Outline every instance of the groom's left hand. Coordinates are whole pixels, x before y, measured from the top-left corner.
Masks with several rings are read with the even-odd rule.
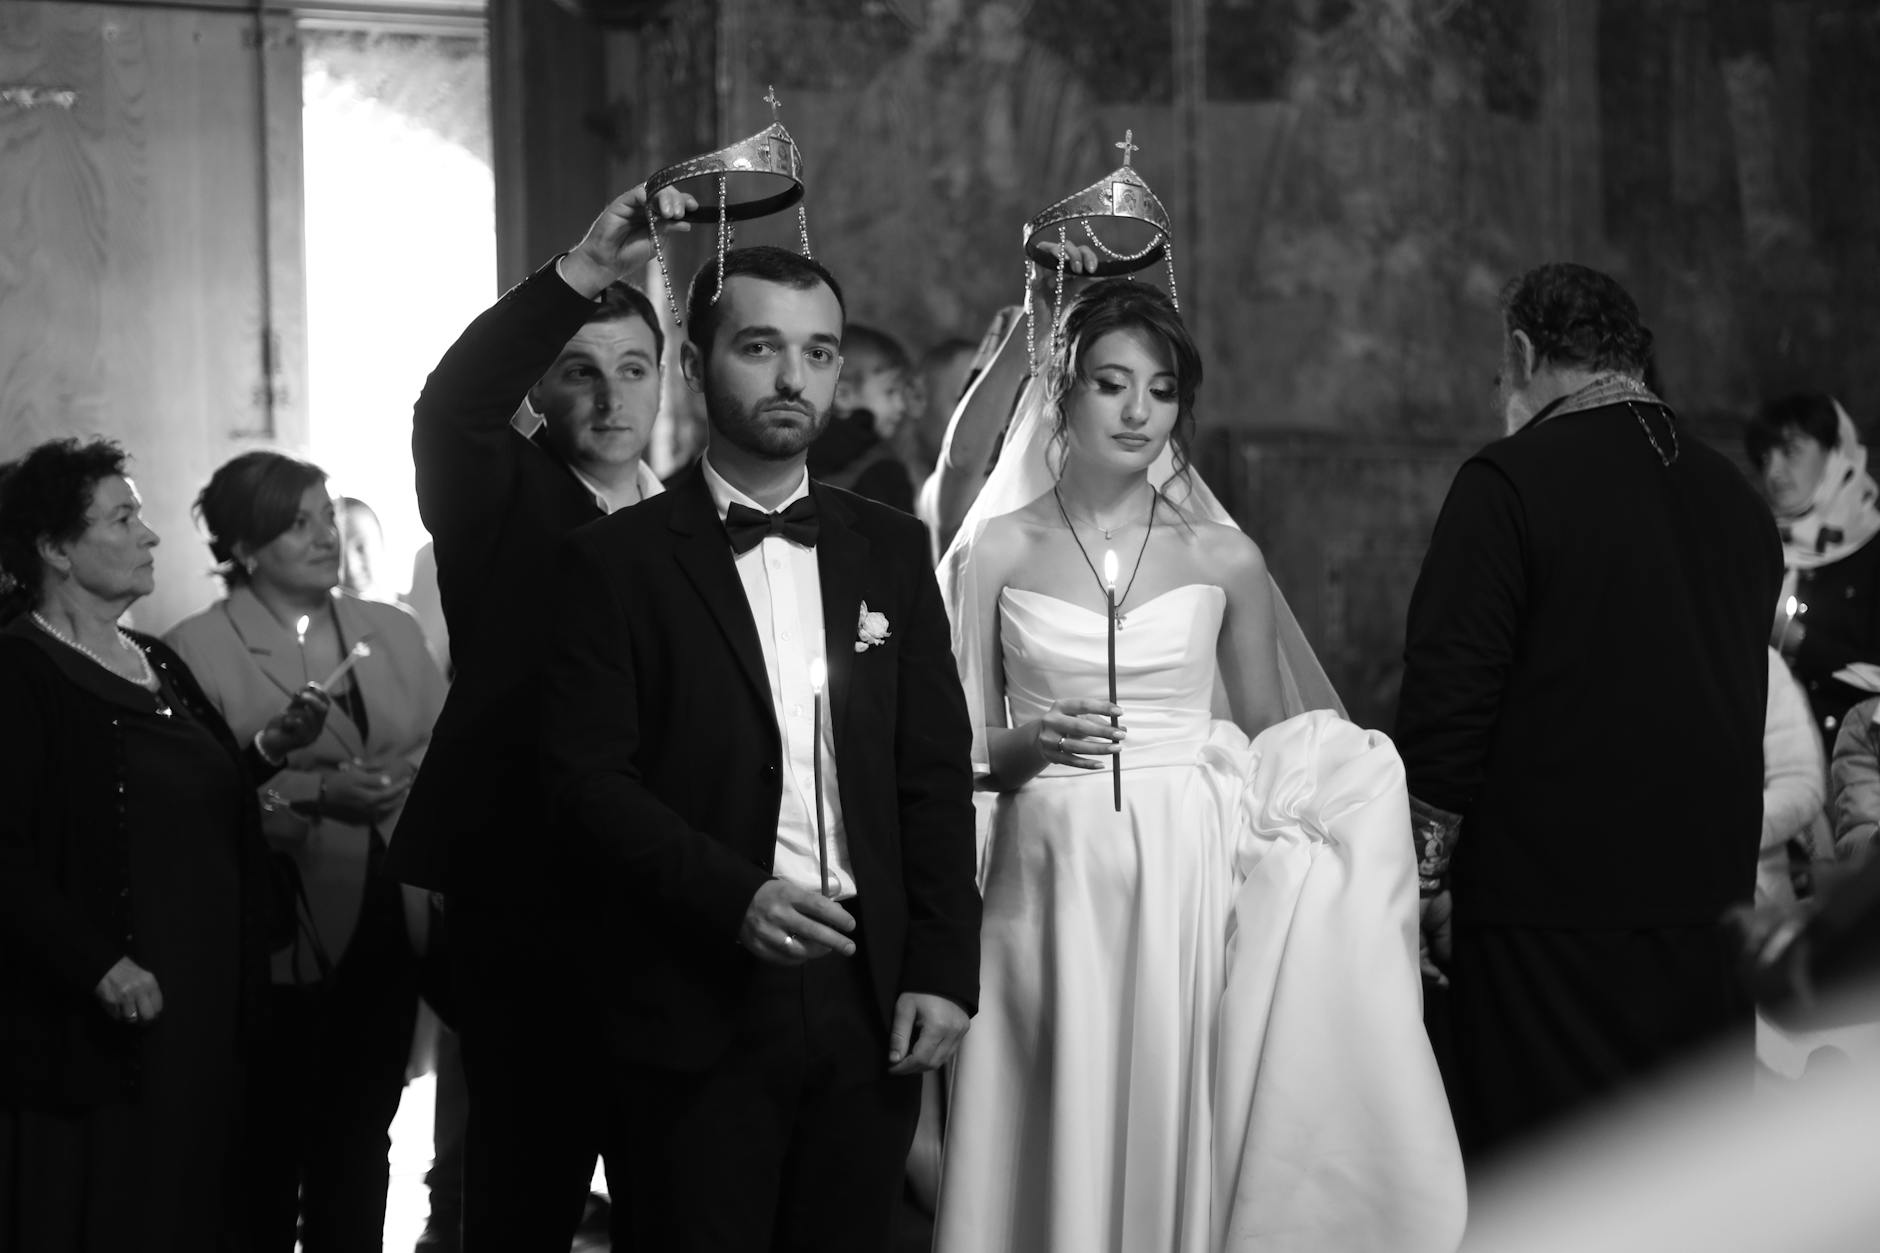
[[[969,1017],[964,1009],[946,998],[931,994],[904,992],[897,999],[890,1039],[889,1073],[895,1075],[917,1074],[937,1069],[951,1059],[969,1025]]]

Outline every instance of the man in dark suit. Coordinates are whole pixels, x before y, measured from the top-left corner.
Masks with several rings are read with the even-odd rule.
[[[577,871],[605,884],[605,975],[582,1000],[604,1019],[619,1134],[608,1142],[610,1180],[620,1165],[626,1204],[616,1203],[615,1248],[674,1250],[886,1250],[920,1098],[918,1076],[951,1057],[977,999],[980,904],[975,886],[970,727],[923,528],[914,518],[807,478],[804,453],[830,416],[845,314],[836,281],[817,263],[775,247],[733,250],[692,285],[682,359],[688,384],[706,398],[710,450],[665,495],[575,532],[562,549],[545,686],[543,751],[556,814],[584,857]]]
[[[1453,893],[1453,956],[1449,968],[1454,1053],[1447,1077],[1465,1152],[1476,1159],[1613,1093],[1703,1044],[1725,1039],[1741,1059],[1746,1092],[1753,1058],[1752,1008],[1734,979],[1732,941],[1719,924],[1728,906],[1752,897],[1760,839],[1769,617],[1781,577],[1781,555],[1771,518],[1738,468],[1694,436],[1642,382],[1652,343],[1631,298],[1605,274],[1557,263],[1521,275],[1505,293],[1501,407],[1510,436],[1486,447],[1459,470],[1436,527],[1410,607],[1397,741],[1407,769],[1429,918],[1445,915]]]
[[[571,1015],[587,988],[585,961],[593,952],[593,898],[544,851],[552,842],[536,752],[545,583],[557,543],[568,531],[661,490],[641,459],[658,407],[662,342],[656,313],[643,295],[619,280],[650,257],[644,189],[634,189],[607,206],[578,246],[525,280],[477,318],[442,358],[414,408],[413,449],[421,514],[433,537],[442,605],[450,636],[455,679],[387,861],[393,876],[446,894],[453,995],[448,1016],[460,1033],[471,1102],[464,1152],[464,1241],[472,1253],[566,1253],[581,1215],[601,1138],[587,1071],[595,1056]],[[531,439],[511,423],[526,398],[541,424]],[[657,208],[669,220],[691,207],[690,199],[668,189]]]

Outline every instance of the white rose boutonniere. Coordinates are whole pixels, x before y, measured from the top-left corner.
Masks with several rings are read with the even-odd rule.
[[[858,623],[858,640],[854,647],[857,653],[861,653],[872,647],[878,646],[886,642],[891,633],[888,618],[883,614],[869,611],[866,601],[861,602]]]

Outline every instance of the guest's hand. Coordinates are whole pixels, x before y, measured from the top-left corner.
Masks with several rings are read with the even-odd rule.
[[[1105,762],[1091,759],[1120,753],[1127,730],[1120,725],[1112,726],[1109,718],[1122,715],[1122,708],[1105,699],[1078,699],[1058,700],[1035,724],[1034,743],[1046,764],[1071,765],[1090,770],[1105,769]]]
[[[646,191],[643,183],[611,201],[591,225],[584,239],[562,259],[560,272],[564,281],[581,294],[594,299],[610,284],[639,270],[653,256]],[[662,231],[687,232],[691,227],[680,219],[698,207],[696,199],[671,187],[663,188],[654,199],[653,211],[659,215]]]
[[[761,960],[777,965],[795,966],[834,952],[851,957],[857,949],[845,934],[855,929],[855,919],[838,904],[817,893],[774,877],[759,888],[750,902],[740,929],[739,942]]]
[[[162,1014],[163,996],[155,976],[125,956],[117,961],[95,987],[94,994],[105,1010],[115,1020],[131,1025],[140,1025],[153,1022]]]
[[[321,733],[331,704],[329,695],[316,684],[310,682],[293,694],[287,706],[266,725],[261,734],[263,748],[271,758],[279,760],[288,753],[313,743]]]
[[[1052,255],[1065,257],[1063,291],[1066,303],[1093,280],[1099,263],[1098,253],[1091,246],[1051,243],[1040,244],[1040,249]],[[1031,287],[1032,297],[1043,305],[1048,315],[1056,303],[1057,269],[1055,264],[1035,263],[1035,273]]]
[[[903,992],[897,998],[889,1045],[889,1073],[896,1075],[916,1074],[937,1069],[951,1060],[969,1026],[969,1017],[964,1009],[946,998],[931,994]]]
[[[322,814],[356,825],[368,825],[391,816],[402,802],[414,776],[409,770],[344,763],[323,775],[323,795],[316,806]]]
[[[1446,890],[1422,900],[1420,908],[1419,954],[1422,973],[1440,987],[1448,986],[1448,978],[1441,968],[1441,964],[1448,964],[1452,956],[1452,929],[1453,901],[1450,893]]]

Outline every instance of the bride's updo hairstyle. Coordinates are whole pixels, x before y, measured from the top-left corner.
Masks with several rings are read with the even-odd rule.
[[[1194,403],[1204,373],[1200,353],[1170,297],[1158,288],[1126,278],[1110,278],[1092,283],[1075,298],[1064,315],[1063,327],[1046,376],[1046,402],[1052,410],[1054,460],[1060,467],[1068,435],[1068,401],[1072,387],[1081,379],[1083,350],[1114,330],[1142,330],[1167,351],[1176,377],[1178,416],[1170,436],[1171,454],[1175,472],[1169,481],[1186,480],[1190,467],[1189,455],[1195,426]]]

